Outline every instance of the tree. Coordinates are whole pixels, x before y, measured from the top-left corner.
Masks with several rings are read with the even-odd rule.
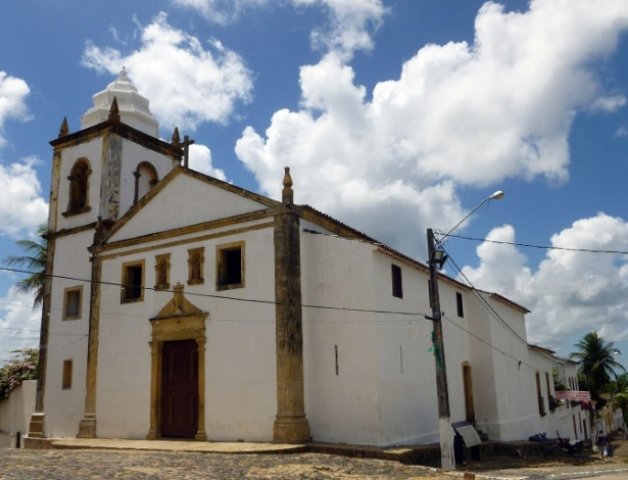
[[[597,332],[590,332],[583,337],[575,346],[580,350],[571,354],[571,357],[577,360],[580,364],[579,373],[594,399],[600,400],[600,393],[608,390],[612,379],[616,379],[618,377],[616,370],[621,370],[625,372],[625,368],[615,360],[614,355],[621,353],[614,346],[613,342],[607,342],[598,336]]]
[[[38,349],[30,348],[13,351],[14,356],[4,365],[0,369],[0,400],[7,398],[12,391],[20,385],[25,380],[37,379],[39,374],[38,366],[39,364],[39,353]]]
[[[15,243],[24,250],[25,254],[20,256],[10,256],[6,258],[5,263],[9,266],[19,266],[32,273],[25,278],[19,281],[16,285],[19,291],[25,293],[35,292],[35,296],[33,308],[39,306],[43,301],[46,276],[47,250],[47,224],[42,224],[37,229],[37,235],[40,240],[22,239]]]

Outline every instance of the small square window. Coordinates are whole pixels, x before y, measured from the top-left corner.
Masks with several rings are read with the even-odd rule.
[[[391,265],[392,287],[392,294],[394,297],[403,298],[402,277],[402,271],[400,266],[394,265]]]
[[[134,302],[143,300],[144,270],[144,261],[142,261],[122,265],[122,289],[121,302],[124,303]]]
[[[73,362],[70,358],[70,360],[63,360],[62,385],[62,389],[70,389],[72,386],[72,378]]]
[[[460,292],[456,292],[457,313],[458,317],[464,317],[463,300],[462,294]]]
[[[189,249],[188,252],[188,285],[200,284],[204,283],[204,278],[203,274],[204,266],[204,247]]]
[[[216,284],[218,290],[236,288],[240,288],[244,286],[244,242],[238,242],[238,243],[223,245],[217,247],[217,279]]]
[[[78,319],[81,317],[82,289],[82,285],[77,287],[73,287],[67,288],[64,291],[63,316],[63,320]]]

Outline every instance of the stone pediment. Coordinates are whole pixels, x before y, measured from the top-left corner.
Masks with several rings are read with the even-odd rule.
[[[198,317],[205,317],[209,314],[203,311],[197,307],[184,296],[183,292],[184,286],[178,282],[173,288],[173,297],[159,312],[156,316],[150,319],[151,322],[161,320],[184,317],[189,317],[193,316]]]

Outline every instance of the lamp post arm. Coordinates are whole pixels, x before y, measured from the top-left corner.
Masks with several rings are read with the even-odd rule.
[[[487,197],[483,200],[477,205],[465,216],[459,221],[437,241],[438,244],[442,244],[448,236],[458,228],[462,224],[474,213],[485,204],[491,200],[497,200],[503,198],[505,192],[501,191],[496,191],[491,195]]]

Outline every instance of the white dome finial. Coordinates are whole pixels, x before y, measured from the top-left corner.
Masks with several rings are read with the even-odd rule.
[[[122,66],[117,79],[110,83],[106,89],[94,95],[93,100],[94,105],[84,114],[81,120],[82,128],[87,128],[107,120],[109,113],[114,97],[117,101],[121,122],[156,137],[158,136],[158,123],[149,110],[149,101],[139,93],[136,87],[128,75],[127,68]]]

